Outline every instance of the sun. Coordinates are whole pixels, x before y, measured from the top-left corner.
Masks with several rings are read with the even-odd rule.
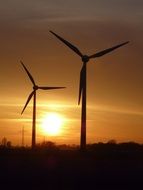
[[[63,122],[63,118],[60,114],[54,113],[48,113],[44,118],[42,124],[43,132],[47,134],[48,135],[54,136],[60,134],[61,132],[61,128],[63,124],[64,120]]]

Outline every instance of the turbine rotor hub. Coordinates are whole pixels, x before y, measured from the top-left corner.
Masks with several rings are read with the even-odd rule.
[[[89,56],[85,55],[82,56],[82,61],[85,63],[89,61]]]
[[[33,90],[38,90],[38,86],[36,84],[33,88]]]

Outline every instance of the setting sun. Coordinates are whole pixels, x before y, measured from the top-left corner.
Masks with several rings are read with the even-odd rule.
[[[63,118],[60,114],[54,113],[51,113],[47,114],[44,118],[42,123],[42,127],[44,132],[45,133],[49,135],[54,135],[52,136],[59,134],[61,132],[61,128],[63,123]]]

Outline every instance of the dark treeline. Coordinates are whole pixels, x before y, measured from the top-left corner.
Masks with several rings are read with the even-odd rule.
[[[107,143],[102,143],[88,144],[86,151],[82,152],[79,150],[79,146],[73,145],[57,145],[53,142],[43,142],[37,145],[33,151],[30,147],[20,147],[8,146],[0,145],[0,183],[1,187],[4,186],[4,189],[46,189],[50,190],[59,189],[57,190],[64,189],[70,190],[79,189],[87,189],[104,190],[119,189],[123,190],[130,189],[142,189],[143,187],[142,181],[143,167],[143,145],[133,142],[116,143],[113,139]]]
[[[80,147],[77,145],[69,145],[65,144],[57,145],[56,143],[49,141],[44,141],[36,145],[35,149],[31,149],[31,147],[27,146],[26,147],[16,146],[12,146],[9,140],[7,144],[1,144],[0,147],[0,153],[1,155],[5,154],[9,154],[10,155],[14,153],[22,153],[22,152],[26,154],[26,153],[30,154],[31,151],[31,153],[42,154],[51,153],[55,153],[59,154],[63,152],[66,156],[66,152],[67,154],[70,152],[74,154],[75,152],[80,154],[81,152],[82,156],[91,154],[95,156],[95,158],[101,158],[105,159],[107,158],[111,159],[113,158],[122,159],[129,158],[128,156],[132,156],[130,158],[143,158],[143,144],[141,144],[134,142],[128,142],[116,143],[116,141],[115,140],[111,140],[106,143],[100,142],[92,144],[87,144],[86,151],[80,151]]]

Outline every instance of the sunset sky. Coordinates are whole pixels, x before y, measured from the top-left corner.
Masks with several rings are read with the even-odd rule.
[[[78,99],[79,79],[79,75],[82,63],[79,57],[67,47],[55,38],[48,30],[52,30],[66,39],[75,45],[84,53],[89,55],[129,40],[130,43],[101,58],[93,59],[88,63],[87,75],[87,143],[92,143],[101,141],[106,142],[111,139],[115,139],[119,142],[124,141],[134,141],[143,143],[143,10],[143,0],[137,0],[46,0],[31,0],[27,1],[21,0],[1,0],[0,5],[0,82],[1,86],[0,101],[0,142],[4,136],[15,145],[21,145],[21,132],[23,125],[25,129],[25,144],[31,145],[32,100],[22,116],[21,114],[22,110],[28,96],[32,90],[32,86],[19,61],[22,60],[33,76],[38,85],[47,86],[63,86],[67,87],[66,89],[49,91],[37,91],[37,142],[41,142],[45,139],[58,143],[75,144],[79,144],[80,136],[80,106],[77,105]],[[42,127],[43,118],[50,112],[59,114],[63,119],[60,133],[55,136],[44,133]]]

